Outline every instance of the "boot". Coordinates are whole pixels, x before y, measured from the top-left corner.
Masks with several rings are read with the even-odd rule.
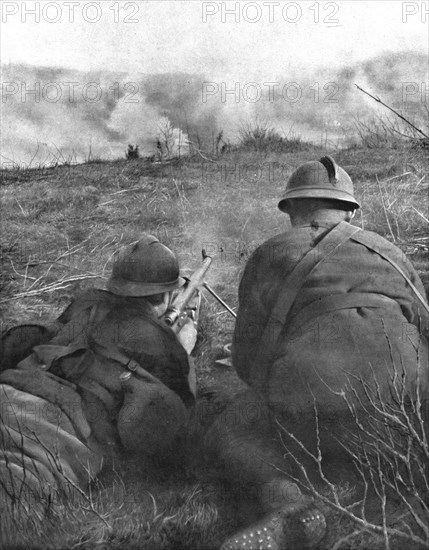
[[[297,510],[295,505],[292,509],[287,506],[269,514],[253,525],[237,533],[225,541],[220,550],[306,550],[315,547],[324,537],[326,526],[324,515],[311,503]]]

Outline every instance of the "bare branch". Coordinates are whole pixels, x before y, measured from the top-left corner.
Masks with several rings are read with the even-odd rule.
[[[359,90],[373,99],[391,111],[397,116],[405,122],[411,127],[424,137],[424,138],[429,139],[429,135],[426,134],[403,116],[391,107],[385,103],[378,97],[373,95],[366,91],[362,88],[359,85],[355,84],[358,90]]]

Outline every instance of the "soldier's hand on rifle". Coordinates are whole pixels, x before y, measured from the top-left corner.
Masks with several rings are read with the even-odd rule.
[[[197,338],[197,325],[195,321],[188,317],[179,333],[177,334],[177,338],[189,356],[191,354],[195,346]]]
[[[199,289],[195,294],[195,295],[189,303],[185,311],[186,315],[181,328],[177,335],[179,341],[189,355],[190,355],[195,346],[197,338],[197,333],[199,312],[201,297]]]

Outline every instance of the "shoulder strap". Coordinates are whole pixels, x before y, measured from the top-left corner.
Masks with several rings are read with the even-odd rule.
[[[340,222],[314,247],[309,250],[301,259],[284,282],[283,290],[280,293],[277,301],[271,313],[268,323],[275,324],[284,325],[288,314],[294,302],[299,291],[303,286],[308,275],[324,262],[334,255],[341,246],[360,230],[346,222]]]
[[[407,283],[427,313],[429,313],[429,307],[427,303],[424,298],[416,287],[405,273],[403,269],[386,253],[376,244],[372,240],[368,234],[355,234],[351,239],[365,246],[371,250],[375,252],[381,257],[387,261],[397,270]]]
[[[52,344],[36,346],[34,350],[41,361],[50,369],[55,362],[63,358],[73,355],[77,352],[92,351],[86,341],[83,345],[81,342],[77,344],[72,343],[66,346]],[[119,350],[113,341],[104,347],[95,342],[91,346],[94,351],[119,363],[125,367],[129,367],[137,363]],[[99,308],[99,304],[95,304],[90,308],[89,317],[86,324],[79,327],[78,335],[90,327],[103,319],[106,313]]]
[[[146,368],[150,368],[148,364],[152,362],[152,357],[140,351],[139,361],[146,355],[148,362],[144,360],[138,362],[120,349],[116,342],[112,341],[108,342],[106,341],[100,342],[92,338],[90,344],[90,348],[97,354],[102,357],[113,360],[126,369],[132,372],[141,379],[147,382],[154,382],[159,383],[160,380],[150,373]],[[187,382],[186,388],[174,387],[165,382],[168,387],[177,393],[186,404],[194,402],[194,396],[192,392],[189,388],[189,376],[190,368],[189,357],[186,351],[180,343],[172,330],[162,321],[142,310],[138,314],[147,322],[161,330],[164,338],[166,337],[177,346],[175,354],[177,361],[177,368],[180,368],[183,375],[183,380]],[[104,317],[97,310],[96,304],[90,314],[90,322],[96,323]],[[183,362],[180,357],[179,353],[183,354]],[[169,344],[164,341],[164,344]]]
[[[92,348],[101,355],[112,359],[130,370],[135,371],[139,366],[137,362],[132,359],[122,352],[114,342],[110,342],[110,343],[103,346],[94,340],[92,343]],[[92,308],[90,314],[88,325],[90,326],[96,322],[97,318],[98,309],[98,304],[95,304]]]
[[[131,371],[135,371],[141,368],[139,364],[121,351],[115,343],[111,343],[102,345],[94,340],[91,344],[92,349],[97,353],[102,356],[113,360]]]
[[[351,225],[347,222],[340,222],[314,247],[309,250],[301,259],[284,282],[282,290],[266,324],[259,342],[259,349],[254,363],[256,367],[255,376],[266,378],[266,370],[263,365],[268,366],[275,356],[277,343],[286,321],[287,317],[298,294],[310,273],[336,253],[338,249],[354,235],[361,230]],[[258,381],[264,383],[263,379]]]

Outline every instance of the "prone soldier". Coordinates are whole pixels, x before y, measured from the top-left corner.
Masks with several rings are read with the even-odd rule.
[[[49,327],[25,326],[27,340],[22,342],[19,327],[9,330],[2,338],[2,371],[0,375],[1,424],[0,429],[0,501],[3,508],[2,519],[16,506],[33,516],[42,516],[45,504],[53,501],[53,497],[85,489],[107,464],[129,457],[166,457],[184,435],[190,409],[194,404],[195,383],[189,356],[196,342],[196,323],[190,315],[177,336],[162,318],[172,301],[172,297],[186,282],[180,275],[176,256],[153,236],[144,235],[138,242],[123,249],[115,259],[106,290],[93,289],[81,294]]]

